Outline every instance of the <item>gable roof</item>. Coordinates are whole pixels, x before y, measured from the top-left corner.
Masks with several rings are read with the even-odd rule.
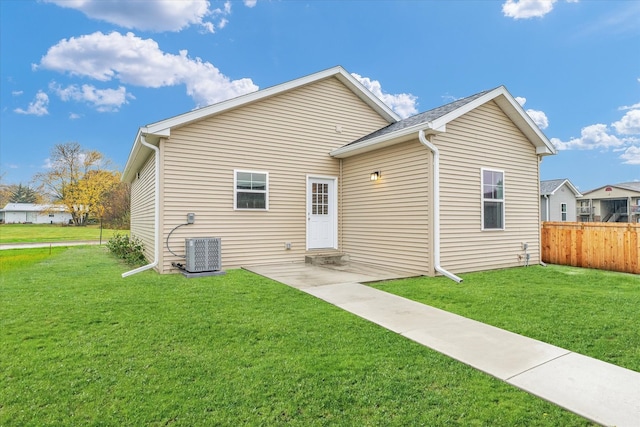
[[[576,197],[582,197],[582,195],[572,183],[567,179],[556,179],[552,180],[548,180],[540,181],[540,195],[547,195],[545,196],[553,195],[561,187],[566,184],[569,189],[573,192]]]
[[[224,112],[258,101],[329,78],[336,78],[364,102],[368,105],[389,123],[397,122],[401,119],[393,110],[367,89],[341,66],[338,66],[277,85],[198,109],[144,126],[139,129],[123,172],[122,180],[128,182],[132,181],[136,171],[140,168],[150,152],[149,148],[143,147],[140,141],[142,135],[149,143],[157,144],[160,138],[170,136],[172,128],[180,127],[196,121],[202,120]]]
[[[589,194],[597,191],[607,187],[613,187],[640,193],[640,182],[630,182],[614,184],[606,185],[588,191],[582,194],[586,197]]]
[[[340,158],[347,157],[407,140],[421,130],[434,134],[445,132],[448,123],[490,101],[494,101],[536,148],[536,153],[540,155],[548,155],[555,154],[557,150],[503,85],[494,89],[481,92],[445,105],[416,115],[390,125],[331,152],[332,156]]]

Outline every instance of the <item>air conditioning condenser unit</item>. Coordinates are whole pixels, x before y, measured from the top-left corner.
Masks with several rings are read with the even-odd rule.
[[[187,238],[185,241],[185,252],[186,262],[184,268],[188,273],[199,273],[217,271],[222,270],[221,259],[221,238]]]

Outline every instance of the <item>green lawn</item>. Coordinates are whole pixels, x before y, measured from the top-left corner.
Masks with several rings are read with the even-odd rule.
[[[529,426],[589,426],[586,420],[297,290],[241,270],[231,270],[225,276],[190,279],[177,275],[162,276],[149,271],[122,280],[120,274],[130,268],[114,260],[102,247],[57,248],[50,257],[47,250],[1,251],[0,295],[0,426],[115,425],[184,426],[207,425],[279,425],[320,426],[324,425]],[[455,286],[443,281],[442,287]]]
[[[550,265],[546,267],[538,266],[468,274],[463,275],[464,281],[459,285],[445,278],[416,278],[379,283],[371,285],[379,289],[552,344],[640,372],[640,276],[628,274]]]
[[[96,225],[84,226],[80,227],[43,224],[2,224],[0,227],[0,243],[48,242],[71,241],[99,240],[100,236],[100,226]],[[128,234],[128,230],[120,230],[102,229],[102,238],[105,243],[112,236],[117,233],[122,234]]]

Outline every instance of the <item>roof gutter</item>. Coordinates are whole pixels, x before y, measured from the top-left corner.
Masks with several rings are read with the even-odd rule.
[[[434,213],[434,266],[436,271],[453,280],[459,283],[463,281],[463,279],[448,271],[440,265],[440,198],[439,161],[439,151],[437,147],[425,138],[424,130],[420,130],[418,134],[419,141],[433,153],[433,161],[434,177],[433,181]]]
[[[155,229],[154,248],[154,258],[153,262],[122,274],[123,278],[133,275],[146,270],[154,268],[157,266],[159,258],[159,237],[160,233],[159,226],[159,210],[160,206],[159,189],[160,182],[159,177],[160,165],[159,148],[151,144],[146,141],[145,135],[140,134],[140,141],[142,145],[153,150],[155,157],[155,188],[154,192],[155,196],[154,223],[156,230]]]

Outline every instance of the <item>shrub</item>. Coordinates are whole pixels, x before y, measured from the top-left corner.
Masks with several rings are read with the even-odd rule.
[[[107,243],[107,247],[113,255],[124,260],[128,263],[134,265],[140,265],[146,262],[144,255],[144,246],[141,240],[132,236],[131,238],[127,235],[115,234]]]

